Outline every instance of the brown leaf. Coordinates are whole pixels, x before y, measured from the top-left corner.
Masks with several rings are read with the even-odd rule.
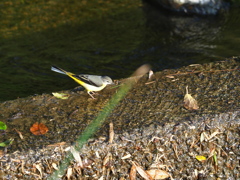
[[[144,84],[147,85],[157,82],[155,81],[151,81],[146,83]]]
[[[170,177],[169,173],[163,170],[157,169],[153,169],[145,171],[154,179],[165,179]]]
[[[34,164],[36,169],[40,172],[40,176],[42,179],[42,169],[40,165],[38,164]]]
[[[108,153],[103,160],[103,166],[109,167],[110,165],[111,167],[112,155],[109,151]]]
[[[20,138],[23,139],[23,136],[21,132],[14,128],[14,130],[18,133]]]
[[[112,121],[109,125],[110,129],[109,130],[109,143],[112,143],[114,138],[114,133],[113,124]]]
[[[165,77],[173,79],[176,78],[172,75],[166,75]]]
[[[130,180],[136,180],[136,166],[134,165],[132,165],[130,172],[130,176],[129,174]]]
[[[48,131],[48,130],[47,126],[42,123],[41,123],[35,122],[37,123],[34,123],[30,129],[31,132],[35,135],[43,135],[47,133]]]
[[[144,178],[146,180],[153,180],[153,178],[139,165],[137,164],[139,163],[137,163],[133,161],[132,160],[132,164],[136,167],[137,172],[142,176],[140,177]]]
[[[199,107],[196,100],[189,94],[188,93],[188,86],[186,86],[186,95],[184,97],[184,107],[189,110],[195,110],[199,109]]]
[[[58,143],[47,145],[47,147],[56,146],[62,146],[66,144],[66,142],[60,142]]]

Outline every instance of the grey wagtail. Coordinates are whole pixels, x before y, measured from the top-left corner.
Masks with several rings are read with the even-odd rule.
[[[52,65],[51,70],[59,73],[64,74],[68,76],[84,87],[87,91],[90,96],[94,99],[95,99],[92,94],[94,94],[94,91],[100,91],[106,87],[106,85],[111,84],[113,84],[113,82],[111,78],[107,76],[90,75],[86,74],[81,74],[77,75],[70,72],[68,72],[58,67]]]

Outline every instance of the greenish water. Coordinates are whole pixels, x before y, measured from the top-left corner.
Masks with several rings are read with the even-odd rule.
[[[230,56],[238,55],[239,50],[238,46],[240,33],[238,13],[238,8],[232,8],[228,12],[212,17],[186,17],[174,15],[159,10],[138,0],[104,1],[54,0],[35,0],[31,1],[3,0],[0,4],[0,23],[1,27],[0,32],[0,82],[1,86],[0,95],[0,100],[8,100],[35,94],[48,93],[76,87],[76,83],[64,76],[50,71],[51,65],[55,65],[75,73],[83,73],[105,75],[115,78],[123,78],[129,76],[136,68],[144,63],[151,63],[155,72],[167,68],[176,68],[193,63],[201,63],[223,59]]]

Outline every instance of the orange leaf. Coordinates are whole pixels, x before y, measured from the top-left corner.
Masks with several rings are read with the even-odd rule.
[[[134,165],[132,165],[130,172],[129,178],[131,179],[129,180],[136,180],[136,166]]]
[[[48,130],[47,126],[42,123],[41,123],[35,122],[37,123],[34,123],[30,129],[31,132],[35,135],[43,135],[47,133],[48,131]]]

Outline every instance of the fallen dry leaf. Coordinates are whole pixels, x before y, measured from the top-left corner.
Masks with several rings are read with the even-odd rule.
[[[39,164],[35,164],[36,169],[40,172],[40,176],[42,179],[42,169],[40,165]]]
[[[201,66],[201,64],[190,64],[192,65],[188,65],[191,66]]]
[[[113,124],[112,121],[109,125],[109,143],[112,143],[114,138],[114,133]]]
[[[73,168],[71,168],[69,167],[67,171],[67,174],[66,175],[68,180],[70,179],[73,173]]]
[[[188,93],[188,86],[186,86],[186,95],[184,97],[184,107],[189,110],[195,110],[199,109],[199,107],[196,100],[189,94]]]
[[[203,162],[205,162],[207,158],[205,156],[197,155],[195,157],[198,161]]]
[[[56,146],[62,146],[66,144],[66,142],[60,142],[58,143],[47,145],[47,147]]]
[[[209,139],[211,139],[217,135],[218,134],[222,133],[224,132],[219,132],[218,130],[214,132],[210,135]]]
[[[104,176],[102,176],[97,180],[104,180]]]
[[[153,81],[145,83],[145,85],[149,85],[150,84],[155,83],[155,81]]]
[[[206,137],[205,132],[202,132],[200,136],[200,140],[201,144],[205,139],[205,135]]]
[[[83,167],[82,160],[79,152],[78,152],[72,145],[70,150],[74,158],[77,163],[78,166]]]
[[[25,161],[22,160],[21,163],[21,169],[22,173],[26,172],[24,171],[24,167]]]
[[[142,176],[140,177],[144,178],[146,180],[153,180],[153,178],[139,165],[137,164],[139,163],[137,163],[133,161],[132,160],[132,164],[136,167],[137,172]]]
[[[170,177],[169,173],[163,170],[157,169],[153,169],[145,171],[154,179],[160,179],[158,180],[169,178]]]
[[[109,151],[108,153],[103,160],[103,166],[107,166],[106,167],[110,165],[112,160],[112,155]]]
[[[93,160],[89,159],[84,159],[82,162],[83,167],[82,168],[88,167],[92,165],[90,164],[93,164]]]
[[[4,155],[4,151],[2,150],[0,150],[0,158]]]
[[[128,154],[124,156],[120,159],[127,159],[131,157],[131,154]]]
[[[51,93],[53,94],[53,96],[57,97],[55,98],[64,99],[68,99],[69,95],[65,93],[53,93],[55,92]]]
[[[47,126],[42,123],[41,123],[35,122],[37,123],[34,123],[30,129],[31,132],[35,135],[43,135],[47,133],[48,131],[48,130]]]
[[[52,163],[52,167],[56,170],[58,170],[57,164],[56,163]]]
[[[172,75],[166,75],[165,77],[173,79],[176,78]]]
[[[132,165],[129,176],[130,180],[136,180],[136,166],[134,165]]]
[[[21,132],[14,128],[14,130],[18,133],[20,138],[23,139],[23,136]]]
[[[149,71],[149,75],[148,79],[152,79],[151,78],[154,74],[155,73],[151,70]]]

